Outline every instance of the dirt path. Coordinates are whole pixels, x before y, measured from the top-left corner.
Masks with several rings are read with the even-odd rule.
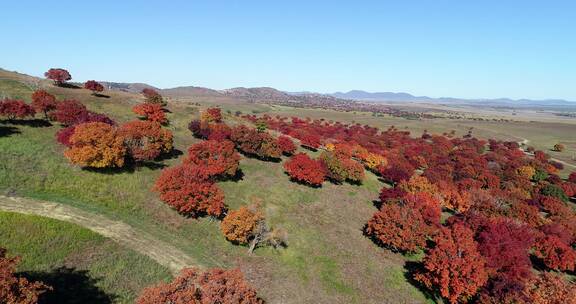
[[[18,197],[9,197],[0,195],[0,210],[3,211],[42,216],[72,223],[86,228],[111,239],[126,247],[149,257],[158,263],[170,269],[172,273],[176,274],[183,268],[187,266],[199,266],[197,262],[190,256],[176,248],[146,233],[121,222],[109,219],[101,215],[95,214],[72,207],[57,203]]]
[[[561,160],[551,157],[550,160],[557,162],[569,167],[576,168],[576,165],[571,164]],[[526,145],[530,142],[528,139],[524,138],[523,139],[521,142],[518,143],[521,145]],[[525,152],[526,154],[530,155],[532,154],[528,154],[530,153]]]

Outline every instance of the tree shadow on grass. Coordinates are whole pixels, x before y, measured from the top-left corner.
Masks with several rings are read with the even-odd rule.
[[[77,89],[81,89],[82,87],[78,85],[71,83],[60,83],[62,84],[57,84],[56,86],[64,88]]]
[[[19,134],[21,133],[17,128],[9,126],[0,126],[0,138],[3,137],[7,137],[15,134]]]
[[[161,155],[155,160],[160,161],[177,158],[180,156],[184,154],[181,150],[175,148],[174,147],[170,153],[165,153]]]
[[[23,276],[32,281],[41,281],[53,288],[53,290],[48,291],[40,296],[38,304],[50,304],[54,303],[63,304],[73,303],[92,304],[106,304],[113,303],[118,296],[106,293],[97,286],[99,279],[91,277],[88,271],[84,270],[78,270],[74,268],[64,267],[60,267],[48,272],[23,272]]]
[[[93,96],[101,98],[111,98],[109,97],[111,96],[102,94],[98,93],[95,93],[97,94],[93,94]]]
[[[15,125],[27,126],[37,128],[42,127],[51,127],[52,125],[49,121],[42,119],[17,119],[13,120],[10,120],[5,122]]]
[[[416,287],[421,292],[422,292],[426,299],[431,301],[435,303],[444,303],[437,296],[436,294],[431,291],[419,282],[414,279],[414,274],[421,270],[422,270],[422,264],[418,262],[412,261],[406,261],[404,268],[405,269],[404,276],[407,281],[412,285]]]

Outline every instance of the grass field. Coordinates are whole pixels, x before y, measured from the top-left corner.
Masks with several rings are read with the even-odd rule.
[[[0,137],[0,192],[55,201],[106,215],[148,232],[190,254],[204,266],[240,267],[262,296],[271,303],[422,303],[431,301],[407,279],[405,262],[415,258],[391,253],[378,247],[362,235],[362,228],[376,209],[373,204],[382,185],[373,174],[360,186],[325,184],[322,188],[314,189],[290,182],[283,172],[282,164],[243,158],[240,165],[243,175],[242,180],[219,183],[226,195],[226,203],[231,209],[254,202],[260,202],[270,225],[285,228],[289,233],[288,247],[277,251],[269,248],[257,249],[254,255],[248,255],[246,247],[232,245],[221,236],[218,222],[205,218],[196,220],[184,218],[163,204],[150,189],[162,166],[177,164],[183,156],[163,161],[152,167],[106,173],[84,170],[70,165],[62,155],[63,149],[53,138],[60,126],[38,127],[37,126],[0,124],[4,136]],[[264,113],[328,119],[374,125],[383,128],[394,125],[401,129],[406,127],[418,135],[426,128],[431,132],[442,132],[454,129],[463,134],[473,125],[475,135],[518,140],[525,135],[536,144],[544,146],[557,140],[574,140],[569,133],[571,127],[558,131],[558,137],[539,139],[536,134],[546,134],[543,125],[534,125],[534,131],[524,130],[525,122],[515,128],[490,123],[445,120],[415,121],[391,117],[376,117],[366,113],[352,113],[240,103],[221,98],[218,102],[225,112]],[[107,114],[120,122],[135,119],[129,107],[140,99],[137,95],[120,92],[108,92],[110,98],[92,97],[87,90],[55,88],[44,82],[39,84],[62,98],[76,98],[82,100],[90,109]],[[174,132],[176,148],[185,152],[187,147],[195,142],[186,127],[188,122],[198,115],[199,107],[214,105],[215,100],[198,99],[169,103],[170,129]],[[0,79],[0,85],[5,95],[32,93],[14,81]],[[32,259],[28,267],[39,267],[40,259]],[[114,277],[114,269],[106,270],[101,275]]]
[[[78,226],[46,218],[5,212],[0,212],[0,246],[7,248],[10,255],[18,255],[23,258],[17,270],[29,278],[41,280],[54,287],[54,291],[46,295],[53,303],[131,303],[143,287],[162,280],[168,280],[171,276],[168,270],[146,257],[124,248],[97,234]]]

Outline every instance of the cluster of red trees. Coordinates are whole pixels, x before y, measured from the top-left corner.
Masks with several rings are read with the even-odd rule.
[[[179,276],[169,283],[162,282],[157,285],[149,287],[143,290],[136,302],[138,304],[176,303],[199,304],[211,304],[215,303],[238,304],[260,304],[265,302],[258,297],[255,290],[244,278],[242,272],[238,269],[227,270],[216,268],[210,269],[203,271],[193,268],[188,268],[182,270]]]
[[[558,276],[550,275],[546,271],[556,271],[573,272],[576,267],[576,214],[567,201],[576,195],[576,173],[572,173],[566,181],[557,176],[563,165],[553,161],[545,152],[532,150],[534,157],[527,157],[516,142],[480,141],[470,134],[462,138],[455,138],[454,134],[432,135],[425,132],[420,138],[412,138],[409,132],[400,131],[392,127],[385,131],[357,124],[347,125],[332,121],[248,115],[244,119],[265,124],[270,128],[299,139],[303,145],[311,148],[326,147],[319,160],[314,160],[305,155],[300,155],[285,163],[286,170],[296,180],[318,186],[323,180],[318,171],[334,168],[326,177],[341,181],[347,174],[339,174],[346,166],[335,161],[337,155],[344,159],[356,160],[388,182],[392,187],[382,189],[380,196],[382,204],[366,226],[366,234],[379,244],[394,251],[409,252],[425,250],[426,256],[422,263],[422,270],[415,274],[416,279],[451,302],[463,302],[475,298],[487,303],[537,302],[548,292],[544,288],[565,293],[573,285]],[[444,225],[439,224],[442,209],[453,214]],[[534,273],[532,260],[542,264],[547,270]]]
[[[189,216],[196,217],[204,214],[219,217],[225,213],[224,194],[215,182],[220,179],[230,178],[237,174],[240,156],[234,149],[235,145],[230,141],[225,139],[221,140],[210,139],[191,146],[188,150],[188,155],[183,161],[181,165],[165,169],[155,183],[154,190],[160,193],[160,199],[175,209],[180,213]]]
[[[168,153],[172,150],[173,142],[172,132],[163,128],[158,123],[151,121],[132,121],[119,126],[111,119],[105,115],[90,111],[81,103],[75,100],[56,101],[54,96],[41,89],[32,94],[32,106],[39,112],[43,112],[46,117],[61,124],[65,127],[56,133],[56,140],[69,148],[65,152],[65,156],[73,163],[85,167],[101,168],[108,167],[123,167],[127,158],[137,163],[154,160],[163,154]]]
[[[33,106],[30,105],[21,100],[9,99],[5,99],[0,102],[0,115],[11,121],[15,120],[16,118],[21,119],[34,116],[36,112]]]

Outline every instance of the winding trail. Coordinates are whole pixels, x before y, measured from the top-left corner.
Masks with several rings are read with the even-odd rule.
[[[561,160],[552,157],[549,159],[569,167],[576,168],[576,165],[571,164]],[[523,137],[523,140],[520,142],[518,143],[521,145],[526,145],[531,141]],[[524,154],[531,155],[530,153],[526,152]]]
[[[150,234],[139,230],[128,225],[122,222],[109,219],[104,216],[86,211],[73,207],[58,203],[33,199],[17,197],[11,197],[0,195],[0,211],[14,212],[18,213],[41,216],[55,219],[79,225],[113,240],[120,244],[137,252],[147,256],[162,265],[168,268],[173,274],[177,274],[182,268],[190,266],[200,267],[200,265],[190,256],[178,249],[156,238]]]

